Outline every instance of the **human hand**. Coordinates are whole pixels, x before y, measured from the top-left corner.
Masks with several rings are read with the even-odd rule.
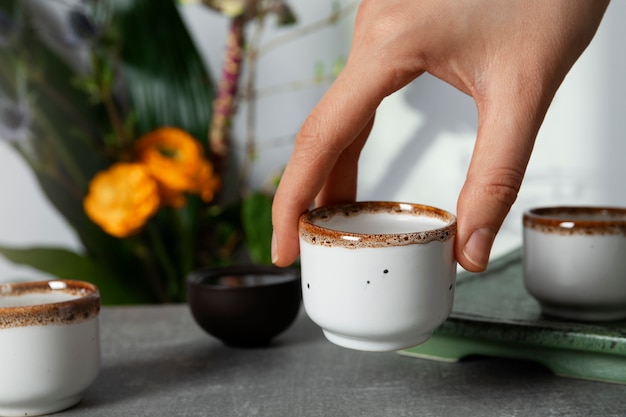
[[[457,1],[452,0],[363,0],[357,13],[350,54],[344,69],[304,122],[296,138],[295,147],[275,196],[273,208],[274,236],[272,240],[273,262],[281,267],[291,264],[298,256],[298,218],[315,201],[316,206],[352,201],[356,198],[357,168],[359,155],[373,124],[376,109],[383,99],[426,71],[474,98],[478,112],[477,139],[465,182],[457,202],[458,227],[455,248],[456,259],[466,270],[478,272],[486,269],[495,236],[517,196],[532,150],[537,133],[555,93],[572,66],[593,38],[608,4],[608,0],[575,0],[571,1],[517,0],[512,1],[488,0]]]

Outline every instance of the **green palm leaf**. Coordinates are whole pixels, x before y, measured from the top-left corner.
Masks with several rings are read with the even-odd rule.
[[[66,63],[44,45],[33,31],[22,40],[27,59],[44,64],[27,66],[35,75],[29,81],[37,111],[33,129],[33,154],[27,157],[45,195],[76,231],[85,248],[85,256],[60,249],[50,248],[17,249],[8,247],[0,248],[0,253],[15,263],[26,264],[60,277],[79,278],[94,282],[106,293],[105,303],[160,301],[169,299],[158,291],[160,277],[156,277],[157,254],[149,248],[149,243],[144,234],[128,239],[117,239],[107,235],[86,217],[82,205],[87,185],[95,173],[114,161],[105,148],[105,137],[114,131],[103,107],[92,102],[88,93],[76,87],[76,75]],[[109,0],[101,3],[106,9],[105,22],[111,25],[113,48],[118,54],[112,67],[116,76],[115,103],[121,110],[122,123],[128,118],[136,123],[134,132],[139,135],[165,125],[180,127],[205,144],[211,118],[214,90],[213,83],[179,13],[174,0]],[[170,211],[172,218],[159,225],[160,238],[169,245],[168,252],[179,259],[172,259],[175,264],[184,266],[180,271],[179,282],[184,283],[184,275],[192,266],[189,260],[197,240],[197,201],[191,200],[187,206],[177,211]],[[13,55],[0,49],[0,87],[13,98],[16,93],[11,68]],[[142,287],[147,275],[151,276],[148,284]]]
[[[119,31],[122,43],[121,52],[121,62],[125,84],[132,109],[136,114],[139,134],[166,125],[179,127],[186,130],[199,140],[206,142],[211,116],[214,93],[213,83],[197,50],[172,0],[111,0],[113,20]]]
[[[105,265],[96,264],[89,258],[66,249],[44,247],[20,248],[0,247],[0,253],[13,263],[31,266],[61,279],[67,279],[88,281],[96,285],[100,290],[103,304],[125,304],[151,300],[147,294],[132,286],[126,285],[116,277],[115,273],[107,269]]]

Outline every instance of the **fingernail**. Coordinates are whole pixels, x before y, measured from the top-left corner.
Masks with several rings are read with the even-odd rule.
[[[473,232],[466,244],[463,250],[463,253],[470,262],[482,270],[486,269],[489,259],[489,255],[495,238],[495,234],[490,228],[482,228]]]
[[[278,262],[278,250],[276,238],[274,232],[272,232],[271,245],[271,253],[272,263],[274,263],[274,264]]]

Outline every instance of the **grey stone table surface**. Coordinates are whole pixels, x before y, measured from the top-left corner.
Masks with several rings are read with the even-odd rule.
[[[354,351],[335,346],[326,340],[317,326],[303,312],[289,329],[275,339],[270,347],[259,349],[240,349],[228,347],[205,333],[195,324],[186,305],[104,307],[100,317],[102,360],[101,372],[78,405],[59,414],[65,416],[218,416],[222,417],[239,416],[318,416],[322,417],[367,416],[626,416],[626,386],[558,377],[539,365],[530,362],[478,357],[455,363],[437,362],[400,355],[394,352],[377,353]]]

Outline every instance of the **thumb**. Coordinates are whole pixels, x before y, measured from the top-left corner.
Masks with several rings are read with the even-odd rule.
[[[457,261],[468,271],[479,272],[486,269],[495,237],[517,197],[533,147],[537,133],[549,106],[553,93],[545,97],[529,97],[528,93],[512,92],[509,85],[506,92],[499,91],[484,98],[474,96],[478,109],[479,124],[477,139],[465,182],[458,199],[457,208],[458,231],[455,245]]]

